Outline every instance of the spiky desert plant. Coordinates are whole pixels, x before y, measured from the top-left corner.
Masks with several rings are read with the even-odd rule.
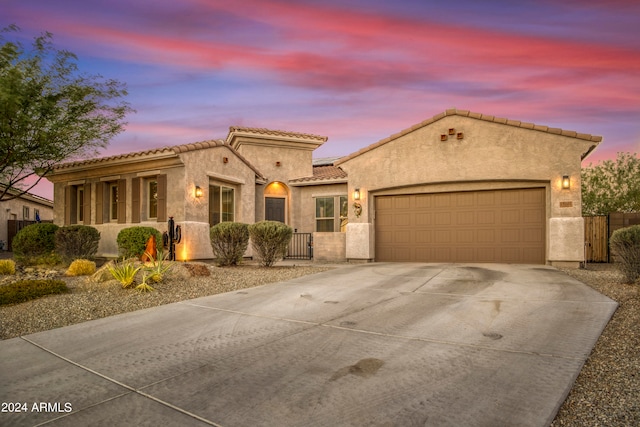
[[[143,273],[143,278],[141,283],[134,288],[138,291],[142,293],[151,292],[155,290],[153,287],[146,283],[148,277],[146,273]]]
[[[144,269],[147,274],[148,272],[148,278],[153,282],[158,283],[162,281],[165,275],[171,268],[171,264],[167,263],[163,251],[158,252],[157,260],[153,261],[151,265],[146,265]],[[149,256],[152,259],[149,253],[145,251],[145,254]]]
[[[113,266],[108,266],[109,271],[115,279],[120,282],[123,288],[127,288],[131,286],[134,282],[136,273],[143,267],[141,266],[136,267],[134,263],[129,260],[125,260],[123,257],[122,263],[114,262]]]

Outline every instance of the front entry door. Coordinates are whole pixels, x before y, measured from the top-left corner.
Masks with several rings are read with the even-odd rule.
[[[273,198],[267,197],[265,200],[265,219],[272,221],[278,221],[284,223],[285,221],[285,198]]]

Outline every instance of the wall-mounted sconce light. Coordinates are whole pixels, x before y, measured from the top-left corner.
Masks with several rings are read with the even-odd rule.
[[[360,200],[360,189],[358,188],[356,188],[353,194],[353,199],[356,200]]]
[[[448,137],[449,136],[445,134],[441,134],[440,140],[443,141],[447,141]]]
[[[197,186],[196,185],[194,194],[196,198],[199,198],[203,196],[203,191],[201,187]]]
[[[228,157],[223,157],[223,163],[226,163],[224,164],[228,163],[229,160]]]
[[[448,132],[450,136],[451,135],[454,135],[455,133],[455,129],[453,128],[449,128]]]
[[[280,161],[276,161],[275,165],[277,166],[275,167],[280,167],[281,166],[281,162]]]
[[[459,140],[464,138],[464,136],[463,132],[458,132],[456,135]]]
[[[564,175],[562,178],[562,188],[565,189],[570,189],[570,178],[568,175]]]

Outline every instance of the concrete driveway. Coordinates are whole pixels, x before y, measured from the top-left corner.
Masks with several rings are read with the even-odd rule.
[[[484,264],[471,265],[377,263],[346,267],[285,282],[148,309],[0,342],[1,425],[44,425],[255,426],[544,426],[551,422],[617,304],[583,284],[550,267]]]

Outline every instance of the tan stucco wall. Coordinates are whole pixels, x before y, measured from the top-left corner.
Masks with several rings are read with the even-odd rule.
[[[547,259],[551,264],[555,261],[580,261],[583,242],[575,231],[565,233],[567,222],[549,221],[553,218],[572,219],[575,224],[581,217],[580,171],[581,157],[594,143],[570,137],[454,115],[442,119],[410,132],[340,164],[349,176],[349,198],[355,188],[360,188],[363,210],[361,217],[357,219],[350,208],[350,224],[361,223],[374,224],[373,202],[376,194],[476,190],[484,189],[543,187],[547,188]],[[571,176],[571,190],[561,189],[561,179],[564,174]],[[363,250],[352,247],[347,236],[347,256]],[[447,133],[450,128],[463,133],[463,140]],[[441,141],[441,134],[447,134],[448,141]],[[565,239],[561,245],[556,244],[559,238]]]
[[[334,232],[315,232],[313,235],[313,242],[314,246],[313,259],[317,262],[341,262],[346,261],[346,233]]]

